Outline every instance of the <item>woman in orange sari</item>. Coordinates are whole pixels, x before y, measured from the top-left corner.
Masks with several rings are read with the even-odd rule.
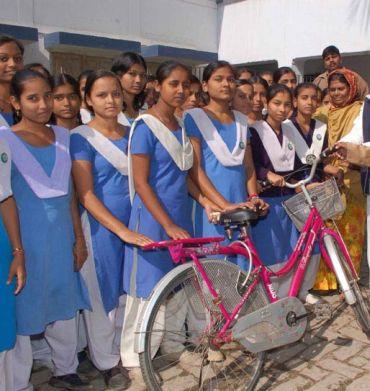
[[[346,201],[346,210],[340,219],[336,220],[336,224],[345,242],[357,272],[359,272],[362,255],[365,236],[366,212],[366,200],[361,187],[359,168],[337,159],[333,159],[330,164],[334,166],[332,174],[338,177],[342,170],[343,182],[341,189]],[[328,128],[328,143],[330,149],[334,144],[351,131],[355,120],[359,114],[362,103],[358,98],[358,89],[355,74],[347,69],[338,69],[329,74],[329,83],[330,107],[322,107],[322,110],[318,113],[317,118],[327,122]],[[323,261],[321,261],[314,288],[316,290],[325,292],[336,291],[338,287],[335,276],[327,267]]]

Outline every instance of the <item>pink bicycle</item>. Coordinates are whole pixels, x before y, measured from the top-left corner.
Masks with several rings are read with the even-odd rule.
[[[315,244],[319,243],[322,256],[337,278],[345,300],[353,309],[359,324],[365,333],[370,332],[370,317],[368,307],[357,283],[358,277],[341,236],[325,225],[324,220],[343,210],[335,180],[327,181],[308,191],[306,187],[313,177],[320,159],[312,155],[308,160],[312,165],[309,177],[296,183],[285,183],[288,188],[301,188],[302,192],[288,200],[285,206],[302,233],[286,265],[275,273],[262,263],[248,233],[249,222],[258,218],[258,213],[248,210],[238,210],[232,213],[221,214],[219,223],[223,225],[228,234],[236,229],[239,233],[239,239],[226,246],[222,245],[223,237],[199,238],[154,243],[145,248],[150,249],[168,249],[175,263],[181,264],[163,278],[156,286],[142,313],[142,317],[136,336],[136,349],[139,354],[142,373],[148,388],[152,390],[253,390],[261,374],[266,351],[297,341],[302,337],[306,329],[308,312],[297,296]],[[288,297],[279,299],[271,281],[271,277],[282,277],[294,269]],[[221,255],[226,257],[240,255],[249,259],[249,270],[245,271],[226,259],[212,259],[212,255]]]

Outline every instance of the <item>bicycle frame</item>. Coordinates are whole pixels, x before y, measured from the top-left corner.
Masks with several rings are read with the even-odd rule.
[[[162,245],[158,242],[158,247],[167,247],[175,263],[184,263],[190,258],[194,263],[211,294],[214,299],[215,306],[217,305],[225,319],[222,329],[218,332],[218,339],[225,341],[228,337],[228,331],[232,322],[236,319],[241,309],[261,279],[271,304],[279,299],[273,287],[271,280],[271,276],[281,277],[287,274],[297,265],[296,271],[293,276],[289,292],[287,297],[296,297],[298,294],[303,281],[306,269],[311,257],[315,243],[319,243],[321,253],[328,267],[333,270],[330,259],[323,244],[323,239],[325,235],[330,235],[337,241],[340,250],[343,254],[354,276],[358,277],[351,260],[347,249],[340,235],[334,230],[327,228],[315,206],[312,206],[310,213],[300,235],[293,251],[286,264],[279,270],[275,272],[271,271],[268,267],[264,266],[252,241],[248,234],[242,235],[241,239],[248,247],[252,255],[252,262],[254,269],[250,274],[251,281],[249,287],[231,313],[228,312],[222,302],[222,297],[220,298],[202,265],[198,257],[220,254],[228,256],[240,255],[249,258],[248,252],[242,245],[235,242],[227,246],[220,245],[220,241],[224,238],[198,238],[190,239],[189,243],[193,244],[193,247],[186,247],[183,241],[172,241]],[[204,246],[204,244],[213,242],[212,246]]]

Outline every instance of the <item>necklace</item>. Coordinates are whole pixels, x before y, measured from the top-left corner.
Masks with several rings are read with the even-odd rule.
[[[169,128],[172,128],[176,121],[176,127],[178,124],[176,118],[175,119],[174,115],[172,119],[165,119],[158,111],[156,107],[153,107],[153,109],[160,121],[164,124]],[[174,120],[175,122],[171,121]]]

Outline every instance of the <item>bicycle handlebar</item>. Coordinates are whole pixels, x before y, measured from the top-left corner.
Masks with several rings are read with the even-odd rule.
[[[336,148],[334,147],[332,148],[328,148],[321,153],[318,157],[313,154],[307,155],[306,158],[307,165],[311,165],[310,173],[308,177],[295,183],[285,182],[285,187],[293,189],[303,186],[310,182],[313,178],[315,174],[318,164],[324,159],[336,152]],[[260,181],[261,186],[265,189],[271,187],[271,183],[268,179]]]

